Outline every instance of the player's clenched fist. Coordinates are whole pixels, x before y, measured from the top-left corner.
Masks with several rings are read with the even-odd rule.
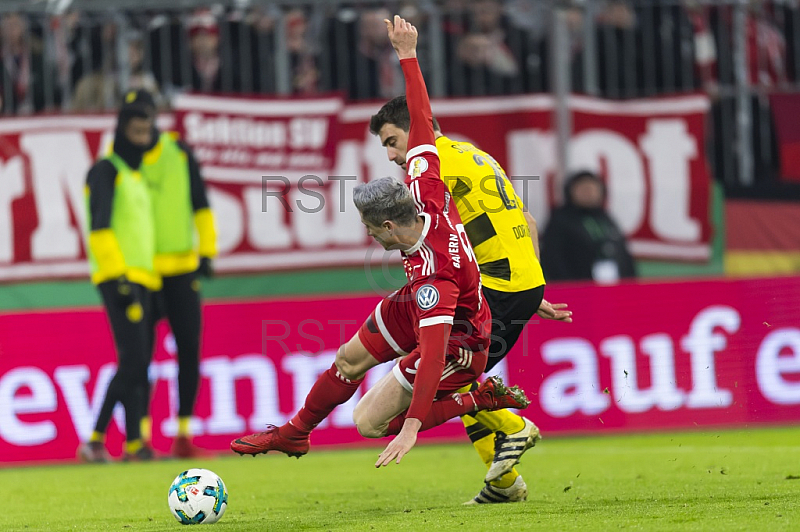
[[[410,23],[398,15],[394,15],[394,22],[384,18],[391,43],[397,54],[400,59],[412,58],[416,58],[416,48],[418,32],[416,28]]]

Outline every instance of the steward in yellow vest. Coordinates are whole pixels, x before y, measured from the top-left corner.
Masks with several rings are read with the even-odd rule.
[[[179,407],[177,436],[173,443],[172,454],[182,459],[199,455],[191,441],[190,422],[194,409],[200,377],[199,360],[202,319],[199,276],[211,277],[213,273],[211,260],[216,254],[216,231],[199,165],[190,148],[178,139],[176,134],[170,132],[160,133],[154,129],[152,143],[144,156],[141,170],[150,192],[152,215],[155,231],[155,269],[163,279],[163,285],[155,300],[157,312],[153,324],[164,314],[167,318],[177,346]],[[149,402],[143,408],[142,432],[146,440],[150,435],[151,421],[147,415]]]
[[[124,460],[144,460],[153,458],[152,450],[143,444],[140,435],[141,406],[147,393],[146,386],[151,347],[152,291],[160,289],[161,279],[154,269],[155,247],[155,231],[150,193],[141,171],[142,158],[152,139],[155,108],[152,98],[147,92],[129,92],[119,112],[113,152],[95,163],[89,171],[86,184],[87,233],[87,250],[92,282],[96,284],[102,298],[114,338],[118,359],[117,371],[109,384],[90,441],[80,447],[79,456],[89,462],[104,462],[109,460],[104,442],[106,431],[115,405],[121,402],[124,408],[126,440]]]

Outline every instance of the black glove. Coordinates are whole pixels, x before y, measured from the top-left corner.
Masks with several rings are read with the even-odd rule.
[[[117,279],[117,292],[119,296],[119,300],[121,304],[125,307],[129,306],[136,301],[136,300],[132,284],[129,281],[125,276],[123,276]]]
[[[205,278],[209,279],[214,277],[214,271],[212,262],[211,258],[207,257],[201,257],[197,271],[196,270],[197,275]]]

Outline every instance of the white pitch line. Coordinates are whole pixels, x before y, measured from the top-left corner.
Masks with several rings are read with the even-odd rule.
[[[535,451],[536,454],[544,453],[560,454],[604,454],[611,455],[669,453],[703,452],[724,453],[756,453],[773,452],[796,453],[800,454],[800,446],[765,447],[745,446],[689,446],[634,448],[627,447],[616,449],[570,449],[558,448],[558,442],[552,443],[552,447],[546,447],[542,445],[541,450],[538,444]]]

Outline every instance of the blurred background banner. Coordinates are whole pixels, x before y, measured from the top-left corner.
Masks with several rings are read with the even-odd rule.
[[[83,247],[83,228],[85,223],[84,187],[88,170],[101,152],[101,147],[111,141],[115,118],[111,116],[57,116],[4,119],[0,125],[0,239],[0,282],[38,278],[88,276],[88,270]]]
[[[382,104],[345,104],[340,97],[258,100],[185,94],[176,99],[176,110],[160,119],[163,128],[173,124],[193,149],[203,167],[219,226],[219,272],[264,271],[362,264],[370,242],[350,199],[354,185],[385,175],[402,176],[402,170],[388,160],[378,138],[368,132],[368,120]],[[574,125],[570,146],[572,169],[590,168],[606,176],[609,210],[631,242],[632,253],[640,257],[693,261],[708,259],[711,234],[709,215],[710,179],[705,156],[704,124],[708,103],[704,95],[617,101],[575,96],[570,102]],[[84,246],[84,180],[89,167],[112,139],[113,116],[66,116],[5,119],[0,127],[0,170],[3,180],[0,203],[0,281],[87,276]],[[557,184],[556,135],[552,122],[555,101],[547,95],[494,98],[435,100],[432,105],[446,136],[471,142],[494,156],[506,170],[521,197],[542,227],[561,195]]]
[[[709,100],[703,95],[633,100],[619,102],[576,96],[570,98],[569,108],[572,112],[573,133],[569,143],[570,171],[588,169],[606,177],[608,211],[617,222],[630,243],[633,256],[675,260],[706,260],[710,257],[711,226],[709,217],[711,179],[706,155],[706,123]]]
[[[578,317],[573,325],[531,323],[498,371],[526,390],[533,401],[526,413],[546,434],[650,430],[795,422],[800,414],[800,317],[800,278],[672,283],[629,283],[608,287],[574,283],[550,287],[548,297],[554,301],[568,301]],[[338,346],[352,336],[379,299],[374,296],[335,296],[207,304],[204,309],[202,377],[194,428],[197,444],[205,448],[224,451],[235,436],[285,422],[299,407],[318,375],[329,368]],[[88,437],[108,379],[113,375],[114,351],[103,312],[93,309],[0,314],[0,462],[72,459],[79,440]],[[176,365],[173,339],[161,328],[150,378],[154,381],[153,415],[154,447],[166,452],[176,429]],[[365,443],[353,427],[352,412],[361,392],[331,415],[311,436],[314,446]],[[464,439],[462,423],[455,421],[422,435],[426,438]],[[109,449],[120,450],[122,417],[117,415],[109,433]],[[370,371],[364,386],[369,387],[391,368],[389,363]]]
[[[800,183],[800,130],[797,126],[797,118],[800,114],[800,94],[794,93],[772,93],[769,100],[773,111],[780,164],[780,172],[784,179]]]

